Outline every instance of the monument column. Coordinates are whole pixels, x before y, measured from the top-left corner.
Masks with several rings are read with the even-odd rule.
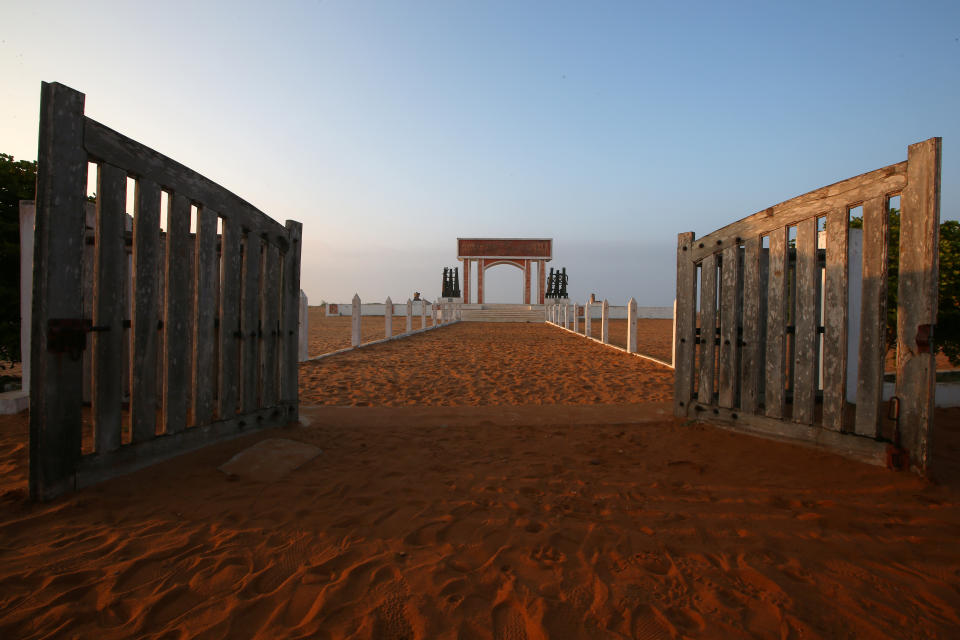
[[[538,260],[538,276],[539,284],[538,282],[539,293],[538,297],[540,305],[545,303],[546,279],[547,275],[545,271],[545,260]]]
[[[463,301],[466,305],[470,303],[470,264],[471,260],[466,257],[463,261],[464,281],[462,289],[463,293]]]
[[[524,304],[530,305],[531,300],[531,262],[529,259],[525,259],[523,263],[524,279]]]
[[[477,291],[477,303],[482,305],[484,301],[483,294],[483,279],[485,263],[484,259],[481,258],[477,260],[477,278],[478,282]]]

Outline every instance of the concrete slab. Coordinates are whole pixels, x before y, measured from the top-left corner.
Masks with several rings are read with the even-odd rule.
[[[29,391],[17,390],[0,393],[0,414],[15,414],[29,409]]]
[[[310,444],[288,439],[273,438],[263,440],[242,451],[217,468],[229,476],[236,476],[257,482],[268,483],[277,481],[291,471],[301,466],[321,453],[321,449]]]

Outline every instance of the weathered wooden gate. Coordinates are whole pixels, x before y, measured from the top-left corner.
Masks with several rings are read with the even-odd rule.
[[[691,231],[678,236],[675,401],[675,415],[722,421],[743,430],[813,442],[853,457],[883,464],[889,452],[897,465],[898,443],[918,470],[928,470],[936,367],[931,342],[937,311],[939,206],[941,139],[934,138],[909,146],[907,160],[798,196],[697,239]],[[889,200],[899,194],[901,207],[897,307],[896,397],[886,412],[882,396],[886,345]],[[848,243],[851,207],[863,207],[862,299],[859,309],[848,305]],[[856,405],[847,402],[848,322],[851,314],[860,314]]]
[[[33,499],[45,499],[223,438],[298,419],[297,347],[301,224],[292,220],[282,226],[245,201],[196,172],[84,116],[84,95],[59,83],[42,84],[38,162],[31,353],[30,490]],[[83,267],[88,162],[97,166],[93,270]],[[91,348],[90,407],[83,402],[83,352]],[[83,287],[92,280],[92,318],[83,316]],[[133,213],[132,234],[126,230],[127,210]],[[166,211],[166,230],[161,229],[161,212]]]

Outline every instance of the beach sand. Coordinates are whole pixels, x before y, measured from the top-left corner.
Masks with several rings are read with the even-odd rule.
[[[27,414],[0,418],[0,638],[78,637],[117,638],[531,638],[953,638],[960,627],[960,451],[960,414],[938,414],[938,443],[953,465],[941,484],[841,459],[831,454],[676,420],[669,415],[670,370],[543,325],[480,325],[464,323],[302,365],[302,423],[221,443],[43,505],[25,502]],[[217,470],[236,454],[271,437],[313,445],[322,453],[270,483]]]
[[[308,307],[308,352],[311,357],[350,347],[352,320],[351,316],[325,316],[323,307]],[[385,337],[385,319],[381,316],[363,316],[361,323],[361,343],[373,342]],[[392,317],[393,335],[402,334],[406,328],[406,315]],[[421,317],[415,314],[412,319],[412,327],[415,331],[421,328]],[[427,327],[432,326],[432,321],[429,315],[425,319]]]

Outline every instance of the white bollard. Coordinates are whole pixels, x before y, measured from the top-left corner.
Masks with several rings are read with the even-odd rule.
[[[422,299],[420,300],[421,304],[420,306],[421,308],[421,324],[420,328],[425,329],[427,325],[426,322],[426,301]]]
[[[308,359],[309,329],[308,302],[308,298],[301,288],[300,293],[298,348],[298,361],[302,362]]]
[[[601,320],[601,339],[603,344],[609,344],[609,304],[607,299],[605,298],[602,303]]]
[[[592,323],[590,314],[591,310],[591,305],[589,301],[584,304],[584,329],[586,337],[592,337]]]
[[[676,331],[677,327],[676,318],[676,311],[677,303],[676,298],[673,303],[673,313],[672,332],[671,355],[671,365],[675,367],[676,365]]]
[[[573,330],[575,333],[579,333],[578,329],[579,325],[578,318],[578,308],[575,302],[573,305]]]
[[[384,319],[385,317],[385,337],[388,338],[392,337],[393,331],[392,317],[393,313],[393,304],[391,298],[388,296],[385,302]]]
[[[412,311],[413,307],[412,300],[408,298],[406,312],[406,333],[410,333],[412,330]]]
[[[358,294],[355,294],[352,300],[352,319],[351,344],[354,348],[360,345],[361,339],[361,302]]]
[[[638,324],[637,313],[637,303],[635,299],[631,297],[627,306],[628,323],[627,328],[627,353],[637,353],[637,328]]]

